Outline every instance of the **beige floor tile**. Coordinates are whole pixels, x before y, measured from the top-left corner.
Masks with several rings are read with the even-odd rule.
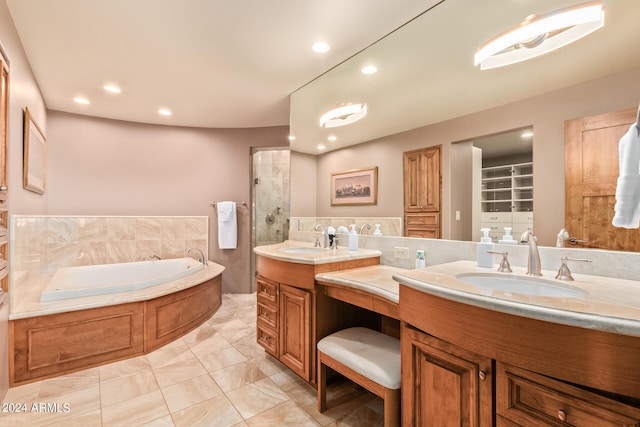
[[[241,341],[250,337],[255,337],[255,324],[251,325],[246,323],[241,320],[235,319],[222,324],[217,327],[219,334],[232,344]]]
[[[149,369],[143,371],[107,381],[101,381],[100,386],[100,394],[101,402],[103,407],[107,406],[139,396],[144,395],[159,389],[159,385],[157,383],[153,372]]]
[[[157,381],[161,388],[162,388],[184,381],[188,379],[207,374],[206,370],[197,358],[194,355],[193,358],[168,365],[163,366],[154,370]]]
[[[41,401],[48,401],[55,397],[79,390],[95,386],[99,381],[99,371],[97,367],[83,371],[81,371],[50,379],[42,383],[39,393],[38,398]]]
[[[203,354],[197,356],[207,371],[211,373],[233,365],[245,362],[248,360],[243,354],[227,343],[227,346],[222,346],[217,349],[207,354]]]
[[[149,423],[153,421],[167,416],[169,413],[160,389],[156,391],[108,406],[102,408],[102,421],[105,426],[114,427],[122,426],[129,427]]]
[[[209,375],[202,375],[164,388],[161,390],[170,412],[174,413],[204,401],[220,395],[223,393],[221,389]]]
[[[82,420],[95,419],[95,414],[100,412],[100,396],[98,382],[88,387],[43,399],[39,399],[38,404],[31,409],[31,414],[30,423],[35,426],[53,424],[64,425],[69,420],[74,419],[78,424]]]
[[[205,323],[181,338],[192,350],[194,346],[199,343],[205,341],[218,335],[218,331],[212,324]]]
[[[223,394],[221,396],[213,398],[195,405],[173,414],[172,415],[173,420],[176,427],[223,427],[232,426],[243,422],[242,418],[229,400]]]
[[[153,420],[147,423],[142,424],[138,427],[174,427],[173,419],[172,419],[170,415],[167,415],[167,416]],[[106,427],[108,426],[103,426]]]
[[[249,426],[276,426],[315,427],[319,425],[305,411],[300,408],[292,401],[288,401],[263,412],[251,418],[246,421]]]
[[[196,356],[200,356],[208,353],[217,352],[223,349],[229,348],[233,348],[230,344],[225,338],[220,335],[216,334],[216,335],[203,339],[198,342],[193,342],[189,344],[191,350]]]
[[[160,348],[146,355],[146,357],[153,369],[156,369],[168,365],[189,360],[194,359],[195,355],[191,352],[187,344],[181,339],[179,339]]]
[[[129,375],[146,371],[151,372],[151,366],[146,356],[141,356],[113,363],[99,367],[100,381],[108,381],[119,378],[125,377]]]
[[[256,381],[266,378],[266,375],[256,366],[249,361],[241,363],[211,373],[212,377],[225,393]]]
[[[274,407],[290,399],[272,380],[265,378],[234,390],[227,393],[227,396],[245,420]]]
[[[233,343],[233,346],[239,351],[246,357],[250,359],[254,358],[261,355],[265,354],[264,348],[259,345],[256,341],[255,336],[251,336]]]
[[[251,362],[257,366],[268,376],[275,375],[284,371],[289,371],[288,368],[279,361],[263,351],[264,353],[252,359]]]
[[[36,382],[34,383],[28,384],[11,388],[7,392],[3,401],[5,403],[31,403],[37,401],[39,393],[41,387],[43,382]]]
[[[42,426],[51,427],[102,427],[101,410],[97,409],[76,416],[70,415],[63,416],[59,414],[40,414],[40,416],[36,416],[31,419],[31,426],[34,427]]]

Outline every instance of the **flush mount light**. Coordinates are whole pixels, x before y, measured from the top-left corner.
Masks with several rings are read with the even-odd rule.
[[[117,94],[120,93],[121,93],[121,89],[118,87],[114,85],[107,85],[103,86],[103,89],[108,92]]]
[[[375,74],[378,70],[378,68],[374,65],[367,65],[362,67],[361,69],[361,73],[367,75]]]
[[[294,135],[289,135],[288,138],[289,141],[295,141],[295,139],[296,139]]]
[[[320,126],[327,128],[336,127],[350,124],[359,120],[365,116],[367,112],[367,108],[365,103],[356,103],[352,104],[342,105],[327,112],[320,117]]]
[[[320,41],[315,43],[312,46],[312,50],[317,53],[325,53],[329,51],[331,46],[327,43],[322,41]]]
[[[533,136],[533,132],[531,131],[525,131],[519,136],[524,139],[532,138]]]
[[[528,17],[516,27],[493,38],[478,49],[474,57],[474,65],[479,65],[482,70],[494,68],[512,64],[530,59],[552,51],[569,44],[595,31],[604,25],[604,12],[600,2],[589,2],[552,12],[545,15]]]
[[[158,110],[158,112],[160,115],[167,116],[171,116],[172,114],[173,113],[169,110],[165,109],[162,109]]]
[[[79,104],[88,105],[90,104],[90,101],[88,99],[80,97],[77,97],[73,99],[73,101]]]
[[[316,147],[318,150],[322,150],[326,149],[326,146],[322,144],[321,144]]]

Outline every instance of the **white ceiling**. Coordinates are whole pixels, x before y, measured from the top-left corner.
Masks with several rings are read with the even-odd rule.
[[[289,124],[289,94],[358,52],[427,9],[429,1],[403,0],[63,0],[6,0],[46,105],[49,109],[101,117],[147,123],[219,128],[263,127]],[[309,47],[320,38],[331,44],[331,50],[325,55],[314,54]],[[115,84],[123,88],[120,95],[107,94],[101,87],[106,84]],[[92,103],[85,107],[71,101],[79,95],[88,98]],[[158,116],[159,108],[171,109],[172,117]]]

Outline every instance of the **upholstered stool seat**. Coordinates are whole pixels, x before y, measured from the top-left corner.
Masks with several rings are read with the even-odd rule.
[[[367,328],[355,327],[336,332],[320,340],[317,345],[318,353],[318,411],[323,412],[326,408],[326,365],[380,397],[384,400],[384,426],[398,426],[400,422],[400,389],[401,385],[400,356],[400,343],[398,339]]]

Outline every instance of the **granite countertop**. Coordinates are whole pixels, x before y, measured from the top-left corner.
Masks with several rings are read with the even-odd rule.
[[[100,295],[66,299],[44,302],[40,302],[40,296],[52,274],[33,277],[27,273],[22,274],[18,273],[16,280],[20,281],[15,291],[20,294],[11,296],[12,300],[16,302],[15,306],[11,306],[10,320],[20,319],[38,316],[119,304],[149,300],[195,286],[220,275],[226,269],[222,265],[209,261],[207,266],[197,272],[170,282],[137,290],[109,294],[107,299],[105,295]]]
[[[263,246],[258,246],[254,248],[255,254],[266,257],[287,262],[306,264],[322,264],[374,257],[379,257],[383,254],[377,250],[360,249],[357,251],[350,251],[344,246],[339,245],[339,249],[315,248],[313,244],[308,242],[294,241],[288,240],[282,243]],[[299,250],[310,252],[289,252]]]
[[[332,283],[372,293],[395,303],[399,303],[399,283],[391,277],[397,273],[401,273],[409,270],[394,267],[381,265],[371,266],[339,271],[317,274],[315,277],[317,281]]]
[[[579,274],[573,274],[575,281],[562,281],[554,279],[556,271],[544,270],[542,279],[549,283],[585,291],[587,295],[580,297],[563,297],[533,296],[504,291],[489,292],[457,279],[456,275],[467,273],[489,273],[499,275],[510,275],[525,276],[525,268],[514,267],[514,273],[499,273],[492,269],[478,267],[474,261],[457,261],[449,263],[437,265],[418,270],[405,270],[393,274],[393,279],[404,285],[420,291],[451,300],[487,309],[550,322],[615,333],[640,337],[640,282],[636,281]]]

